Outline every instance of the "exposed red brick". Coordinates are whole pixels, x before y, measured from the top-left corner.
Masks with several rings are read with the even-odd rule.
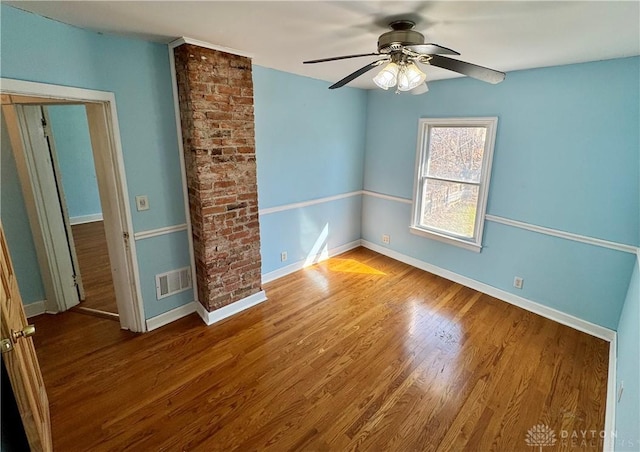
[[[248,82],[245,80],[240,80],[238,84],[242,84],[238,86],[230,86],[230,84],[226,84],[224,85],[220,84],[215,86],[215,92],[219,94],[240,95],[241,95],[241,86],[245,85]]]
[[[252,77],[250,59],[186,44],[174,49],[188,191],[199,300],[209,312],[261,291],[261,266],[258,210]]]

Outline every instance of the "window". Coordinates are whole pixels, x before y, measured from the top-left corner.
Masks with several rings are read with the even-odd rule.
[[[453,119],[420,119],[419,129],[413,213],[411,232],[464,247],[476,251],[480,251],[494,143],[497,118],[457,118]]]

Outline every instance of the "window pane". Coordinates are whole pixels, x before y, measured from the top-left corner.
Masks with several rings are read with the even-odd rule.
[[[427,169],[425,176],[479,183],[481,175],[483,157],[485,145],[486,127],[430,127]]]
[[[462,237],[473,238],[478,199],[479,187],[475,185],[448,182],[429,179],[425,179],[424,183],[420,226],[454,234]]]

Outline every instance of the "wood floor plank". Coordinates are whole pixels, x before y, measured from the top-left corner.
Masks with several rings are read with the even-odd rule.
[[[608,363],[608,343],[459,285],[367,250],[360,248],[265,285],[268,301],[207,328],[195,314],[141,336],[119,330],[118,323],[71,312],[34,318],[38,332],[35,342],[51,404],[54,446],[58,450],[321,450],[528,450],[524,436],[533,425],[544,423],[554,430],[603,429]]]
[[[80,268],[80,272],[85,290],[85,300],[78,306],[116,314],[118,313],[116,302],[110,263],[108,253],[107,244],[103,221],[97,221],[88,223],[73,225],[72,230],[73,237]]]

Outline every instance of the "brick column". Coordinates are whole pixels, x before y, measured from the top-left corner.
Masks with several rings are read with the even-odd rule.
[[[190,213],[192,228],[199,302],[210,312],[261,291],[261,266],[254,128],[252,71],[250,59],[188,44],[184,44],[174,49]]]

